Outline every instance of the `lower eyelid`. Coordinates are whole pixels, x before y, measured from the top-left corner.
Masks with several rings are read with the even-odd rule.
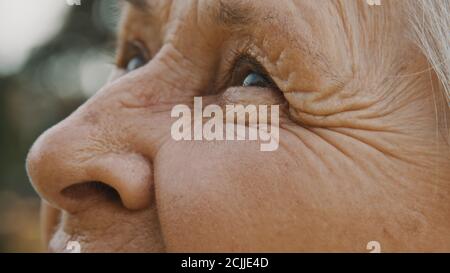
[[[222,101],[226,104],[238,104],[247,105],[251,104],[256,105],[277,105],[286,104],[286,101],[283,95],[279,92],[275,90],[270,88],[252,87],[229,87],[222,95]]]

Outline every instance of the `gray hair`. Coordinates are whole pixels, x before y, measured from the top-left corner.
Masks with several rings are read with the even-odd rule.
[[[432,67],[441,82],[445,98],[447,99],[447,106],[450,106],[450,0],[410,0],[409,2],[412,23],[418,45],[422,50]]]

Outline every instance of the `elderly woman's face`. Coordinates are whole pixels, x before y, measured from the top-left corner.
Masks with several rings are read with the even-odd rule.
[[[44,228],[51,251],[63,251],[68,240],[80,241],[82,251],[365,251],[368,241],[379,241],[383,250],[449,250],[450,244],[450,171],[449,148],[440,132],[432,90],[437,81],[427,68],[427,62],[407,37],[409,29],[399,1],[383,1],[381,6],[368,6],[366,1],[285,1],[267,0],[193,1],[135,0],[125,5],[118,50],[117,73],[99,92],[69,117],[43,134],[30,151],[27,168],[33,184],[45,201],[43,208]],[[279,146],[275,151],[261,152],[260,141],[240,141],[174,140],[170,130],[176,119],[170,116],[173,106],[181,104],[192,106],[195,97],[202,96],[204,107],[210,104],[279,105]]]

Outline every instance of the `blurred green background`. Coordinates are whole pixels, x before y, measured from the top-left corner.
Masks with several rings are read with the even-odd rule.
[[[114,59],[115,31],[119,15],[118,0],[81,0],[81,5],[70,6],[66,0],[0,0],[0,252],[37,252],[44,251],[39,235],[39,199],[28,180],[24,165],[27,152],[34,141],[42,132],[67,116],[104,84],[113,66]]]

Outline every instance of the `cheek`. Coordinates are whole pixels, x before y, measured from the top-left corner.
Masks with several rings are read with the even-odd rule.
[[[244,142],[205,142],[179,142],[164,146],[155,161],[155,173],[156,193],[159,215],[167,249],[171,251],[251,251],[278,248],[272,243],[284,244],[283,235],[288,235],[287,222],[292,222],[292,208],[299,209],[298,204],[292,204],[293,200],[298,200],[292,188],[295,180],[287,170],[285,153],[279,149],[275,152],[260,152],[258,143]],[[284,234],[280,234],[282,229]],[[271,240],[272,235],[275,240]]]
[[[326,249],[344,249],[350,251],[361,251],[360,247],[374,235],[383,236],[377,224],[386,220],[386,211],[398,216],[401,211],[396,203],[402,199],[397,196],[387,195],[380,182],[387,179],[375,179],[382,169],[367,171],[356,161],[351,161],[336,149],[332,151],[330,144],[302,131],[295,134],[281,130],[280,135],[280,145],[277,151],[261,153],[259,143],[242,141],[204,142],[186,141],[166,143],[160,150],[154,161],[156,199],[161,227],[168,252],[208,252],[309,251],[318,251]],[[396,225],[390,225],[388,229],[396,231]],[[364,154],[364,150],[360,149],[360,154]],[[354,144],[352,149],[359,149]]]

